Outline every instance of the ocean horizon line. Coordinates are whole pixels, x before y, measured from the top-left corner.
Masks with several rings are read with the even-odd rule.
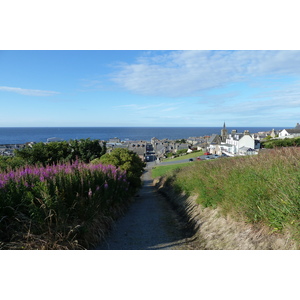
[[[150,141],[154,136],[160,140],[165,139],[173,140],[180,139],[185,139],[191,137],[210,136],[213,134],[219,134],[223,126],[219,127],[0,127],[0,144],[23,144],[29,142],[46,142],[48,138],[52,138],[55,137],[64,140],[86,139],[86,138],[103,140],[108,141],[109,139],[117,137],[121,140],[143,140]],[[270,127],[248,127],[226,127],[228,131],[235,130],[241,132],[248,130],[252,133],[271,131],[272,129],[279,130],[284,128]]]
[[[0,128],[223,128],[223,126],[0,126]],[[237,126],[226,126],[226,128],[275,128],[283,128],[281,129],[289,128],[291,127],[286,126],[285,127],[279,126],[269,126],[263,125],[259,126],[252,126],[241,125]]]

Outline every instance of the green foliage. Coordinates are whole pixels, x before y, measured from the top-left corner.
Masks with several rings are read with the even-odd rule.
[[[180,150],[179,150],[175,153],[179,155],[182,154],[186,154],[188,149],[182,149]]]
[[[93,164],[101,163],[107,165],[111,164],[127,172],[127,176],[132,188],[135,189],[139,188],[141,185],[141,176],[146,165],[139,157],[136,153],[127,149],[121,148],[115,148],[111,153],[107,153],[100,158],[92,161]]]
[[[73,162],[77,160],[87,163],[94,159],[102,156],[106,151],[106,145],[101,146],[99,143],[99,140],[81,139],[82,140],[74,140],[59,142],[42,143],[42,142],[32,145],[20,150],[16,150],[15,153],[16,157],[21,159],[25,161],[28,165],[42,164],[43,166],[55,164],[62,162]]]
[[[178,155],[171,152],[167,152],[169,153],[166,153],[166,157],[169,158],[170,158],[174,156],[175,157],[179,156]]]
[[[175,143],[185,144],[186,142],[186,140],[184,139],[180,139],[182,140],[176,140]]]
[[[0,156],[0,171],[3,171],[11,169],[14,170],[18,168],[26,165],[26,161],[20,157],[12,157]]]
[[[300,137],[296,138],[275,139],[263,142],[262,143],[262,147],[271,149],[279,147],[289,147],[300,146]]]
[[[82,161],[86,163],[87,163],[97,158],[99,158],[106,153],[106,144],[104,143],[103,147],[99,144],[99,140],[82,139],[80,140],[70,140],[69,144],[72,150],[71,149],[71,154],[66,158],[71,161],[75,161],[77,158]]]

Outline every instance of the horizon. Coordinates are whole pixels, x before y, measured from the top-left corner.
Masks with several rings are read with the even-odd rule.
[[[223,126],[0,126],[0,128],[223,128]],[[274,128],[290,129],[289,127],[273,126],[267,126],[263,125],[265,126],[226,126],[226,128]]]
[[[153,51],[135,50],[25,50],[1,50],[0,55],[0,127],[214,127],[221,120],[225,120],[237,127],[281,127],[292,128],[299,122],[300,104],[300,52],[296,50],[235,50],[231,51],[223,50],[212,51],[208,50],[157,50]]]

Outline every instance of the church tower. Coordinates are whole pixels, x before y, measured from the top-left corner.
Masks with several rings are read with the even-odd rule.
[[[221,140],[222,142],[226,142],[227,136],[228,138],[228,134],[225,123],[224,121],[223,129],[221,131]]]

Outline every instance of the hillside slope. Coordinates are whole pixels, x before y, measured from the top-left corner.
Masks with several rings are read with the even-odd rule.
[[[300,217],[300,196],[299,192],[300,172],[300,153],[299,148],[281,148],[257,156],[222,159],[206,162],[198,162],[168,175],[157,183],[159,189],[178,207],[181,212],[185,212],[196,227],[204,242],[203,247],[207,249],[298,249],[300,237],[299,223]]]

